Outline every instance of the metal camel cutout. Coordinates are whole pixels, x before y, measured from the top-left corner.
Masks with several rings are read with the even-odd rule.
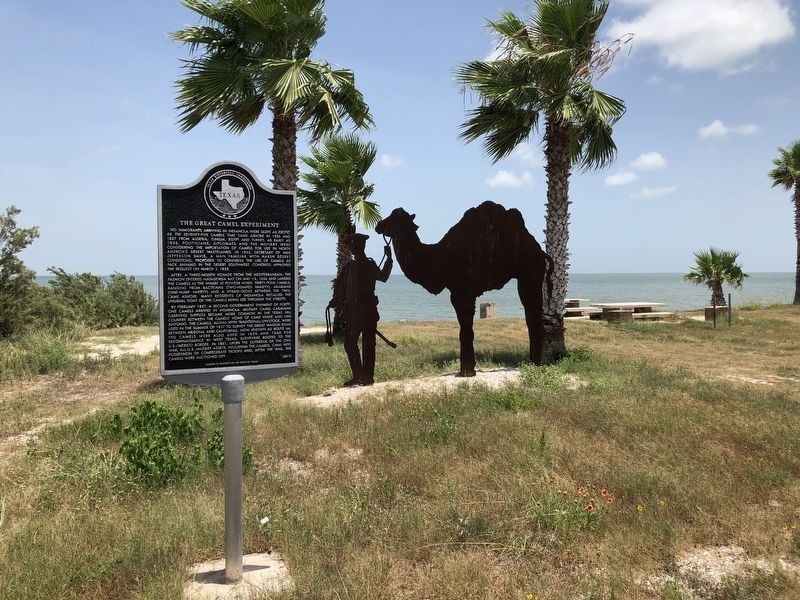
[[[474,333],[473,328],[476,298],[488,290],[501,289],[512,277],[517,279],[519,296],[524,308],[530,343],[530,358],[537,365],[542,363],[544,327],[543,316],[543,283],[547,278],[548,294],[552,293],[552,260],[526,228],[521,213],[515,209],[507,210],[501,205],[488,201],[466,211],[460,221],[452,227],[437,244],[425,244],[420,241],[413,215],[399,207],[376,225],[376,232],[391,238],[397,261],[406,277],[433,294],[438,294],[447,288],[460,325],[460,367],[459,376],[468,377],[475,375]]]

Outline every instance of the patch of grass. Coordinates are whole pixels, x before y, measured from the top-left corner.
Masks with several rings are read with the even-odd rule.
[[[551,365],[539,366],[528,364],[521,366],[521,377],[523,385],[538,389],[557,390],[566,388],[569,382],[568,379],[558,365]]]
[[[85,335],[84,331],[78,328],[63,331],[45,330],[35,330],[28,332],[19,338],[11,340],[0,340],[0,380],[6,380],[23,377],[29,377],[64,370],[78,361],[73,355],[75,346]]]

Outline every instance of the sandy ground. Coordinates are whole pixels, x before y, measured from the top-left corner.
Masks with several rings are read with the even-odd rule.
[[[520,379],[520,370],[516,368],[495,368],[478,370],[475,377],[466,378],[458,377],[453,373],[409,379],[376,383],[372,386],[345,388],[334,388],[320,395],[304,397],[297,400],[300,402],[326,408],[337,406],[351,402],[359,402],[369,399],[381,399],[392,393],[416,393],[455,388],[461,385],[483,385],[490,389],[498,389],[510,384],[517,384]],[[573,376],[568,376],[569,380],[567,385],[573,389],[587,384]]]

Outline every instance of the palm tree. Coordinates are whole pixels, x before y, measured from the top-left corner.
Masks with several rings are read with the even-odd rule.
[[[711,305],[726,306],[722,285],[726,282],[739,290],[742,286],[742,281],[750,275],[743,272],[741,266],[736,263],[739,253],[735,251],[727,251],[716,249],[712,247],[708,252],[702,251],[695,252],[695,266],[682,278],[697,285],[705,285],[712,290]]]
[[[797,244],[796,274],[794,299],[793,304],[800,305],[800,140],[796,140],[786,148],[779,148],[780,157],[773,160],[775,168],[770,171],[769,175],[773,182],[773,187],[780,185],[788,191],[795,187],[793,196],[795,215],[795,232]]]
[[[574,167],[584,170],[606,167],[615,159],[616,146],[612,138],[612,127],[625,112],[624,101],[597,89],[591,83],[609,68],[615,54],[628,39],[616,40],[609,48],[601,49],[597,41],[599,28],[609,4],[596,0],[534,0],[534,10],[527,24],[512,12],[505,12],[498,21],[488,21],[488,28],[498,40],[499,59],[468,62],[458,67],[456,75],[460,83],[477,94],[482,104],[471,112],[462,127],[461,137],[468,142],[484,137],[484,149],[494,162],[508,156],[516,146],[538,131],[540,120],[544,121],[543,147],[546,159],[547,191],[545,242],[547,252],[554,261],[553,292],[545,308],[547,356],[553,357],[565,353],[563,316],[568,274],[569,178]]]
[[[332,135],[311,148],[311,156],[300,157],[309,170],[301,175],[301,180],[309,187],[299,189],[298,217],[302,225],[320,227],[337,235],[337,262],[336,279],[340,276],[348,257],[345,241],[346,236],[355,232],[357,222],[370,229],[381,219],[377,204],[369,200],[375,186],[365,181],[366,173],[375,161],[377,150],[374,142],[363,142],[356,134]],[[341,307],[337,307],[333,330],[341,331],[344,326]]]
[[[259,119],[265,107],[272,113],[272,131],[273,185],[276,189],[295,190],[298,179],[296,148],[298,129],[308,131],[313,141],[340,128],[345,120],[359,127],[368,127],[373,124],[369,109],[355,83],[353,71],[334,68],[326,62],[312,60],[311,53],[325,31],[324,0],[182,0],[183,5],[202,17],[206,24],[186,27],[173,33],[172,38],[187,45],[193,58],[184,61],[185,76],[177,80],[180,130],[187,132],[207,118],[216,118],[224,128],[234,133],[240,133]]]

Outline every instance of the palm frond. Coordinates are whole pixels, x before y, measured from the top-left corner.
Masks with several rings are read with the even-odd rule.
[[[787,148],[778,148],[779,158],[773,160],[774,168],[769,171],[769,176],[772,180],[772,187],[781,186],[790,191],[795,186],[800,187],[800,140],[792,142]]]
[[[301,160],[310,170],[300,175],[305,185],[298,193],[302,203],[302,209],[297,209],[304,223],[320,227],[342,235],[355,220],[370,228],[381,219],[377,204],[369,200],[374,191],[374,186],[365,181],[366,172],[374,162],[377,152],[375,144],[369,141],[363,141],[356,134],[330,134],[311,148],[311,156],[301,156]]]
[[[194,58],[183,62],[184,75],[176,81],[179,124],[182,131],[188,131],[207,118],[216,118],[227,130],[238,133],[257,121],[265,106],[296,115],[298,125],[310,132],[313,141],[340,129],[346,121],[360,128],[373,126],[372,117],[363,96],[356,87],[352,71],[332,68],[326,63],[311,60],[309,54],[325,31],[326,18],[323,11],[324,0],[183,0],[183,5],[202,17],[207,23],[184,28],[171,34],[173,40],[185,44]]]
[[[368,200],[364,197],[359,197],[352,203],[352,211],[357,221],[370,230],[381,220],[381,216],[378,204]]]
[[[694,251],[695,265],[682,279],[698,285],[705,285],[711,289],[723,283],[727,283],[737,289],[742,287],[743,280],[749,276],[737,262],[740,252],[722,250],[712,247],[707,251]]]
[[[531,131],[537,129],[539,113],[533,110],[521,109],[508,104],[500,103],[496,103],[481,106],[469,112],[467,119],[461,128],[460,138],[469,142],[484,136],[484,149],[491,159],[496,162],[509,155],[519,143],[527,140]]]

